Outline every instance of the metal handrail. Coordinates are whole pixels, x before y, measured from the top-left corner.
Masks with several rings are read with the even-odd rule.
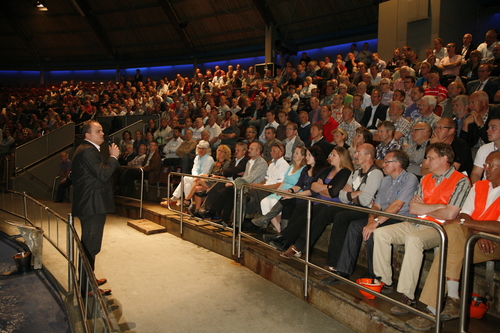
[[[170,172],[167,179],[167,206],[170,211],[176,212],[180,214],[180,234],[183,235],[183,220],[184,216],[189,214],[184,213],[184,177],[189,177],[203,179],[223,183],[231,183],[235,190],[235,194],[233,197],[233,204],[236,208],[236,195],[237,191],[235,182],[231,180],[222,178],[216,178],[201,176],[195,176],[187,174],[175,172]],[[179,185],[181,188],[181,201],[180,212],[173,209],[170,205],[170,199],[171,177],[174,176],[181,176],[181,181]],[[233,231],[232,234],[232,254],[234,257],[235,253],[236,223],[233,223],[233,228],[227,228],[216,223],[209,221],[204,221],[208,223],[215,226]],[[236,210],[233,210],[233,221],[236,221],[237,215]]]
[[[250,187],[256,189],[278,194],[284,196],[293,197],[309,201],[307,219],[306,256],[305,260],[298,258],[293,259],[305,264],[304,275],[304,298],[308,297],[308,289],[309,267],[320,270],[332,276],[345,283],[367,292],[393,304],[406,309],[413,313],[436,323],[436,332],[441,332],[441,320],[439,315],[434,317],[426,313],[393,299],[383,294],[372,290],[360,285],[355,282],[326,270],[310,262],[309,260],[311,209],[312,202],[315,202],[332,206],[342,207],[351,210],[374,214],[398,220],[429,226],[435,229],[440,234],[440,249],[447,249],[447,236],[445,230],[437,223],[425,220],[375,210],[363,207],[334,202],[305,196],[268,188],[251,184],[244,184],[240,190],[242,194],[245,187]],[[442,307],[442,301],[444,298],[445,285],[446,251],[440,251],[439,277],[438,282],[437,313],[441,313]],[[239,219],[240,227],[238,249],[241,249],[241,237],[244,236],[269,247],[271,246],[248,234],[241,231],[241,224],[244,217],[240,215]],[[243,205],[243,201],[240,197],[240,209]],[[240,254],[238,251],[238,258]]]
[[[143,192],[144,186],[144,171],[142,167],[133,167],[123,166],[119,166],[119,168],[124,169],[140,170],[141,174],[140,191],[140,198],[138,199],[130,197],[115,195],[118,197],[124,197],[128,199],[129,200],[139,201],[140,203],[140,210],[139,217],[142,218],[143,216],[143,206],[144,190]]]
[[[309,201],[308,207],[306,248],[309,249],[310,245],[310,232],[311,208],[312,202],[341,207],[362,212],[376,214],[376,215],[427,226],[434,228],[440,234],[440,249],[447,249],[447,236],[445,231],[440,224],[426,220],[394,214],[362,207],[313,198],[294,193],[286,192],[252,184],[244,184],[239,190],[235,189],[233,198],[234,206],[240,209],[233,209],[233,255],[235,255],[234,250],[237,247],[237,257],[240,258],[241,254],[241,245],[242,237],[246,237],[260,244],[270,247],[270,245],[242,231],[243,211],[243,194],[245,188],[252,188],[262,190],[284,196],[293,197]],[[345,283],[367,292],[393,304],[406,309],[413,313],[436,323],[435,332],[441,332],[441,320],[439,316],[434,317],[426,313],[391,298],[381,293],[376,292],[339,275],[333,273],[309,261],[309,251],[306,251],[306,259],[293,258],[305,265],[304,276],[304,298],[308,297],[308,291],[309,267],[320,270],[340,280]],[[441,313],[445,287],[445,275],[447,251],[441,250],[440,254],[437,305],[437,313]],[[170,200],[168,200],[168,209],[179,214],[180,214],[180,233],[182,234],[183,217],[188,214],[184,214],[184,195],[183,182],[181,182],[181,211],[179,212],[170,207]],[[216,180],[212,178],[197,176],[182,173],[170,172],[168,179],[167,194],[170,199],[170,176],[175,175],[183,177],[187,176],[197,178]],[[231,182],[221,178],[216,181]],[[236,233],[238,234],[237,245],[234,243],[236,240]],[[216,224],[206,220],[205,220],[207,223]]]
[[[75,297],[81,318],[77,321],[81,321],[85,332],[119,332],[112,320],[103,297],[100,293],[95,276],[86,255],[81,242],[74,227],[72,214],[68,214],[68,219],[64,218],[54,211],[26,194],[9,190],[3,189],[0,193],[3,197],[1,210],[23,219],[26,224],[38,227],[44,231],[43,236],[62,256],[67,261],[68,269],[68,287],[66,291],[68,299]],[[67,232],[66,243],[66,249],[59,245],[59,222],[65,223]],[[34,208],[39,207],[41,216],[39,222],[36,217],[30,218],[28,211],[28,204],[31,204]],[[7,209],[5,198],[6,193],[11,195],[11,211]],[[51,217],[56,218],[56,230],[53,232],[50,227],[51,223]],[[44,229],[42,213],[47,213],[47,227]],[[20,198],[17,202],[21,213],[14,211],[16,202],[14,196]],[[89,292],[93,293],[94,300],[91,305]],[[88,320],[89,308],[94,312],[91,313],[92,318]],[[102,327],[97,327],[99,320],[102,324]],[[74,260],[76,255],[79,260]],[[60,288],[63,288],[61,283],[59,283]]]
[[[460,321],[459,332],[467,332],[466,328],[467,324],[468,315],[469,309],[469,294],[470,274],[470,269],[473,263],[474,248],[476,243],[479,239],[485,239],[500,243],[500,236],[482,232],[474,233],[468,237],[465,247],[464,259],[462,271],[461,306],[460,307]]]
[[[75,123],[69,123],[38,138],[36,138],[15,148],[14,158],[15,168],[16,175],[19,170],[24,170],[43,160],[48,156],[50,156],[54,153],[69,146],[74,144],[75,127]],[[37,157],[31,160],[24,165],[20,166],[19,163],[19,152],[25,150],[29,150],[33,155],[33,149],[30,150],[29,147],[39,142],[44,143],[44,151],[36,155]],[[56,136],[61,136],[57,133],[73,129],[73,133],[71,143],[69,140],[64,147],[59,147],[55,150],[51,150],[49,146],[51,142],[50,140]]]
[[[109,136],[112,143],[119,144],[116,142],[120,140],[117,140],[117,136],[118,138],[123,135],[124,132],[129,130],[131,128],[136,126],[137,125],[141,124],[144,129],[144,122],[143,120],[139,120],[135,122],[120,129],[113,133],[110,133]]]

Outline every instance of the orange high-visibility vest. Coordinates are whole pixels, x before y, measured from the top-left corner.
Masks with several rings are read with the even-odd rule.
[[[486,207],[487,198],[488,198],[489,187],[490,181],[486,180],[475,182],[475,189],[474,210],[471,216],[473,220],[482,220],[486,221],[493,220],[497,220],[500,215],[500,196],[488,207]]]
[[[436,180],[432,178],[432,174],[429,174],[423,177],[422,182],[422,191],[425,204],[443,204],[447,205],[449,202],[458,182],[459,181],[466,176],[461,173],[455,170],[449,178],[444,178],[439,185],[436,185]],[[422,215],[424,216],[419,216],[419,218],[439,223],[443,223],[443,220],[438,220],[434,218],[427,215]]]

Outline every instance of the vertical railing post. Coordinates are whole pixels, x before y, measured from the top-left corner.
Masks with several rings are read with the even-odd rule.
[[[312,203],[309,199],[308,203],[307,212],[307,217],[306,238],[306,245],[305,249],[306,254],[305,259],[306,262],[304,276],[304,296],[307,300],[308,296],[308,285],[309,263],[310,235],[311,219],[312,207]]]
[[[68,291],[72,291],[74,288],[74,280],[73,273],[74,257],[73,230],[74,224],[73,217],[71,213],[69,213],[68,216],[67,235],[68,233],[67,240],[67,244],[68,266]]]
[[[23,212],[25,223],[28,223],[27,208],[27,196],[26,192],[23,192]]]
[[[140,168],[139,168],[141,172],[141,178],[140,195],[140,216],[139,216],[142,220],[143,214],[143,198],[144,176],[144,171],[142,167]],[[135,189],[135,186],[134,187]]]
[[[237,229],[238,213],[238,209],[236,209],[238,206],[237,197],[238,191],[236,190],[236,186],[234,181],[232,181],[233,190],[233,208],[234,206],[233,213],[233,222],[232,243],[232,253],[233,257],[235,256],[236,246],[236,233]]]
[[[444,295],[446,279],[446,271],[447,245],[447,236],[445,230],[442,228],[436,228],[435,230],[440,234],[441,240],[439,269],[438,288],[437,292],[436,323],[435,332],[441,332],[442,328],[440,314],[443,307],[442,302]]]
[[[236,257],[240,258],[241,256],[241,242],[242,238],[241,236],[242,232],[243,216],[243,198],[244,186],[242,186],[238,191],[235,187],[235,192],[239,191],[239,203],[238,205],[239,207],[237,225],[238,223],[238,252],[237,250],[238,256]]]
[[[180,233],[181,237],[183,234],[183,230],[184,206],[184,184],[185,178],[182,174],[180,183],[181,193],[180,198],[181,202],[180,209],[181,209],[180,220]]]

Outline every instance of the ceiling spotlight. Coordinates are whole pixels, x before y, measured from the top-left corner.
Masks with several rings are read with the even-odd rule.
[[[37,1],[36,3],[36,7],[37,7],[39,11],[48,11],[48,8],[45,6],[44,5],[41,1]]]

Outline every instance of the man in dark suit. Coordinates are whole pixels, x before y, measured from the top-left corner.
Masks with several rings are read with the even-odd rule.
[[[85,122],[82,127],[82,133],[84,136],[84,140],[76,150],[73,157],[72,172],[72,176],[74,193],[72,210],[72,214],[80,219],[82,230],[81,239],[85,253],[93,270],[95,266],[95,257],[100,252],[105,221],[107,213],[111,213],[115,211],[112,183],[111,179],[114,172],[119,165],[118,161],[119,149],[114,142],[109,148],[109,154],[110,156],[106,162],[100,153],[100,146],[104,141],[104,134],[101,125],[96,121],[91,120]],[[99,279],[98,285],[105,283],[106,279]],[[104,294],[109,294],[112,290],[100,290]],[[84,285],[83,290],[86,290]]]
[[[328,156],[333,149],[335,147],[323,137],[323,125],[320,123],[313,123],[315,124],[311,124],[310,130],[311,136],[311,141],[306,142],[306,147],[310,147],[314,145],[317,146],[323,150],[325,154],[325,156]]]
[[[223,225],[228,223],[233,209],[233,203],[234,189],[231,183],[227,183],[210,190],[204,205],[205,208],[198,211],[194,214],[200,217],[205,218],[213,217],[222,212],[222,223]],[[259,183],[264,181],[268,167],[268,165],[261,155],[263,150],[262,144],[258,141],[255,141],[248,147],[249,163],[246,163],[245,170],[243,176],[236,178],[235,182],[238,189],[245,183]],[[238,144],[236,148],[240,148],[244,147]]]
[[[129,143],[125,145],[125,151],[121,154],[118,160],[120,165],[125,166],[137,156],[138,155],[134,152],[133,145]]]
[[[375,88],[372,92],[371,97],[372,104],[365,109],[363,117],[360,123],[363,127],[370,129],[377,129],[377,120],[385,121],[387,113],[388,106],[381,104],[382,94],[379,90]]]
[[[285,150],[284,157],[286,161],[290,163],[293,159],[293,155],[297,146],[300,145],[304,146],[304,142],[303,142],[298,135],[298,127],[296,123],[289,122],[286,126],[286,138],[282,142],[284,146]]]
[[[468,33],[466,33],[463,37],[463,46],[461,50],[461,54],[463,59],[466,61],[469,59],[470,55],[470,53],[474,50],[476,50],[477,46],[472,44],[472,35]]]
[[[134,193],[134,180],[141,180],[141,173],[140,169],[142,169],[144,173],[144,179],[149,181],[151,183],[157,182],[159,180],[162,163],[161,158],[158,151],[158,145],[156,141],[151,141],[149,144],[149,149],[148,153],[144,159],[141,166],[134,169],[127,169],[122,176],[120,180],[122,188],[122,194],[128,197],[132,197]]]
[[[136,69],[136,73],[134,77],[134,84],[137,84],[139,82],[143,82],[143,76],[140,71],[140,69]]]
[[[488,95],[489,103],[493,104],[494,97],[499,88],[498,83],[494,80],[489,77],[492,71],[492,64],[485,63],[480,65],[478,71],[478,75],[479,79],[472,81],[468,83],[466,89],[469,96],[476,91],[485,91]]]

